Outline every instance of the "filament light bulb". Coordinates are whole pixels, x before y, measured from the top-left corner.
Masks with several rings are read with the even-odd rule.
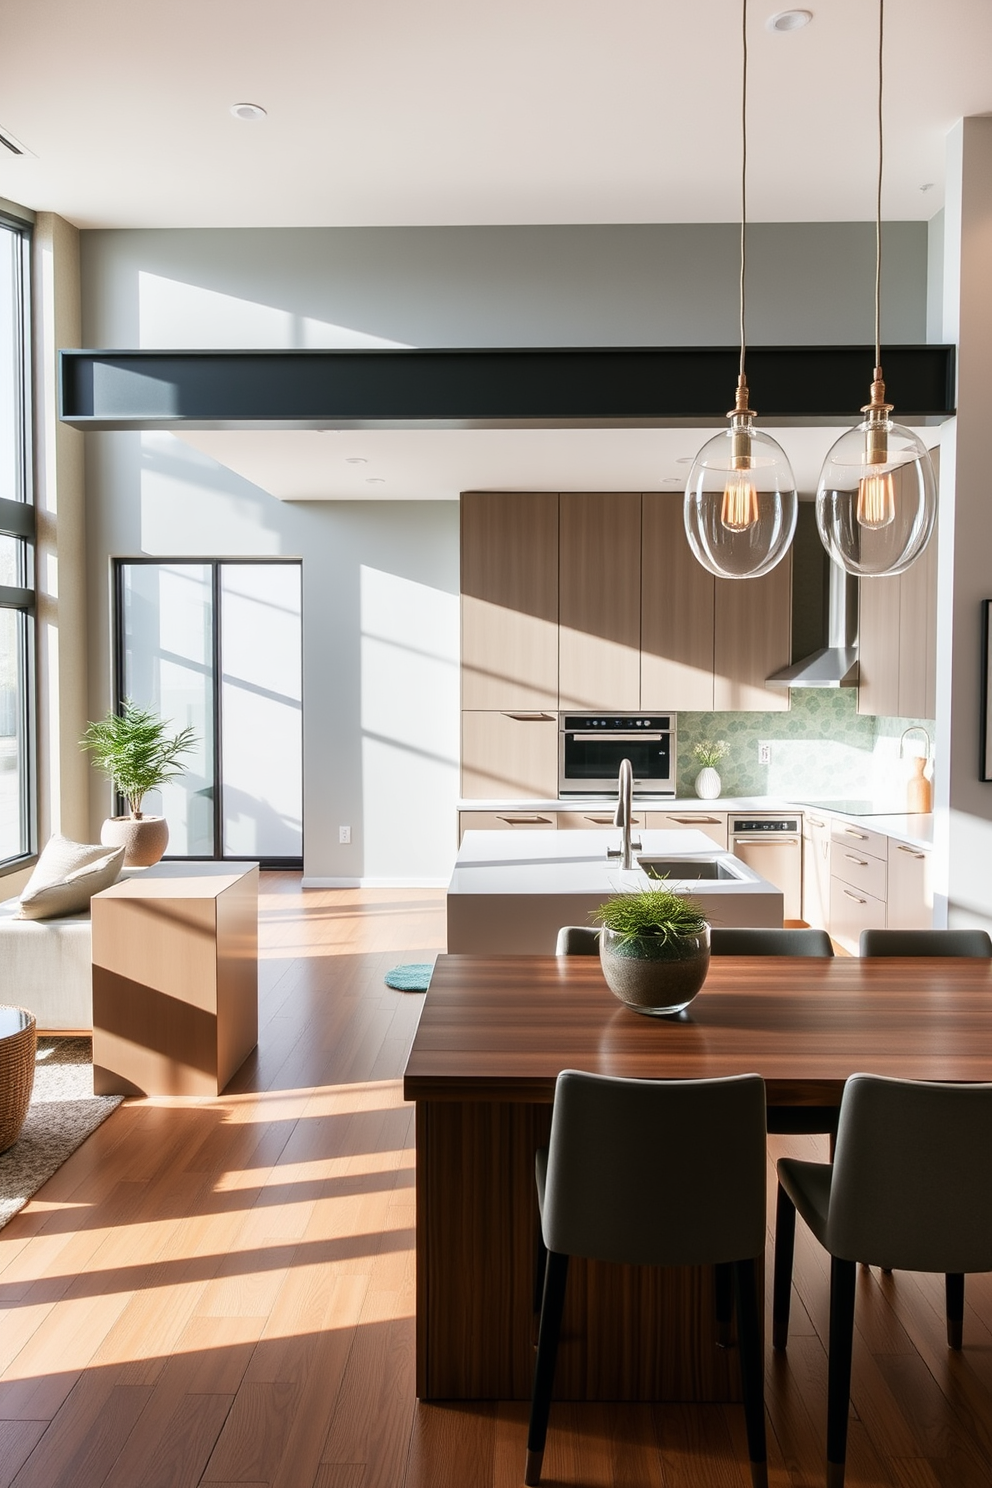
[[[858,523],[868,530],[879,530],[892,524],[895,519],[895,488],[892,472],[865,476],[859,481],[856,513]]]
[[[745,470],[731,476],[724,487],[721,514],[722,525],[732,532],[745,532],[758,521],[759,514],[757,489],[749,472]]]

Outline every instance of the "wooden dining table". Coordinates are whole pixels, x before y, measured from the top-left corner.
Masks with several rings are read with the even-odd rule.
[[[534,1329],[534,1272],[538,1227],[533,1154],[547,1142],[556,1076],[566,1068],[643,1078],[701,1078],[755,1071],[765,1077],[768,1105],[838,1105],[846,1078],[857,1070],[934,1081],[992,1081],[992,962],[962,958],[843,958],[715,957],[697,1000],[678,1017],[650,1018],[628,1010],[608,990],[596,957],[442,956],[438,959],[405,1072],[404,1095],[416,1103],[417,1393],[423,1399],[526,1399],[531,1391]],[[625,1267],[579,1260],[571,1268],[556,1383],[559,1397],[577,1399],[733,1400],[740,1383],[733,1351],[717,1348],[710,1268]],[[630,1142],[678,1142],[679,1131],[632,1132]]]

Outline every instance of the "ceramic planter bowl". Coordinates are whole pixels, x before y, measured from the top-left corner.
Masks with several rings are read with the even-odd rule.
[[[101,831],[101,843],[108,846],[125,848],[124,867],[152,866],[161,859],[168,845],[169,835],[168,823],[163,816],[143,816],[139,818],[126,816],[109,818],[104,821]]]
[[[704,983],[710,963],[710,932],[708,924],[700,933],[667,941],[655,936],[628,938],[605,927],[601,930],[599,946],[603,974],[612,992],[627,1006],[637,1012],[653,1016],[665,1016],[680,1013],[690,1004]]]

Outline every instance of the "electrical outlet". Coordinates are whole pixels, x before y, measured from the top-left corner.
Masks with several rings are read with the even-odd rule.
[[[339,825],[339,844],[351,844],[351,829],[350,825]]]
[[[759,742],[758,749],[758,761],[760,765],[770,765],[771,761],[771,746],[770,742]]]

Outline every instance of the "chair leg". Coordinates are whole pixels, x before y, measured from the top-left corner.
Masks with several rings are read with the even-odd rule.
[[[535,1260],[535,1278],[533,1302],[533,1311],[536,1316],[541,1310],[548,1253],[543,1238],[543,1232],[539,1226],[537,1236]]]
[[[548,1250],[546,1267],[527,1447],[524,1481],[528,1486],[540,1483],[565,1293],[569,1256]]]
[[[733,1298],[734,1292],[732,1263],[717,1263],[714,1267],[715,1313],[717,1346],[721,1348],[729,1348],[731,1344],[731,1325],[733,1309]]]
[[[776,1218],[773,1288],[773,1345],[775,1349],[785,1350],[787,1346],[791,1301],[796,1216],[796,1209],[781,1183],[778,1188]]]
[[[964,1273],[946,1273],[945,1279],[946,1319],[948,1348],[959,1350],[963,1347]]]
[[[856,1263],[831,1257],[830,1306],[828,1372],[827,1445],[827,1488],[842,1488],[844,1481],[849,1412],[856,1281]]]
[[[758,1306],[757,1273],[758,1259],[733,1262],[733,1278],[737,1315],[740,1364],[749,1455],[753,1488],[767,1488],[767,1460],[764,1397],[764,1368],[761,1325]]]

